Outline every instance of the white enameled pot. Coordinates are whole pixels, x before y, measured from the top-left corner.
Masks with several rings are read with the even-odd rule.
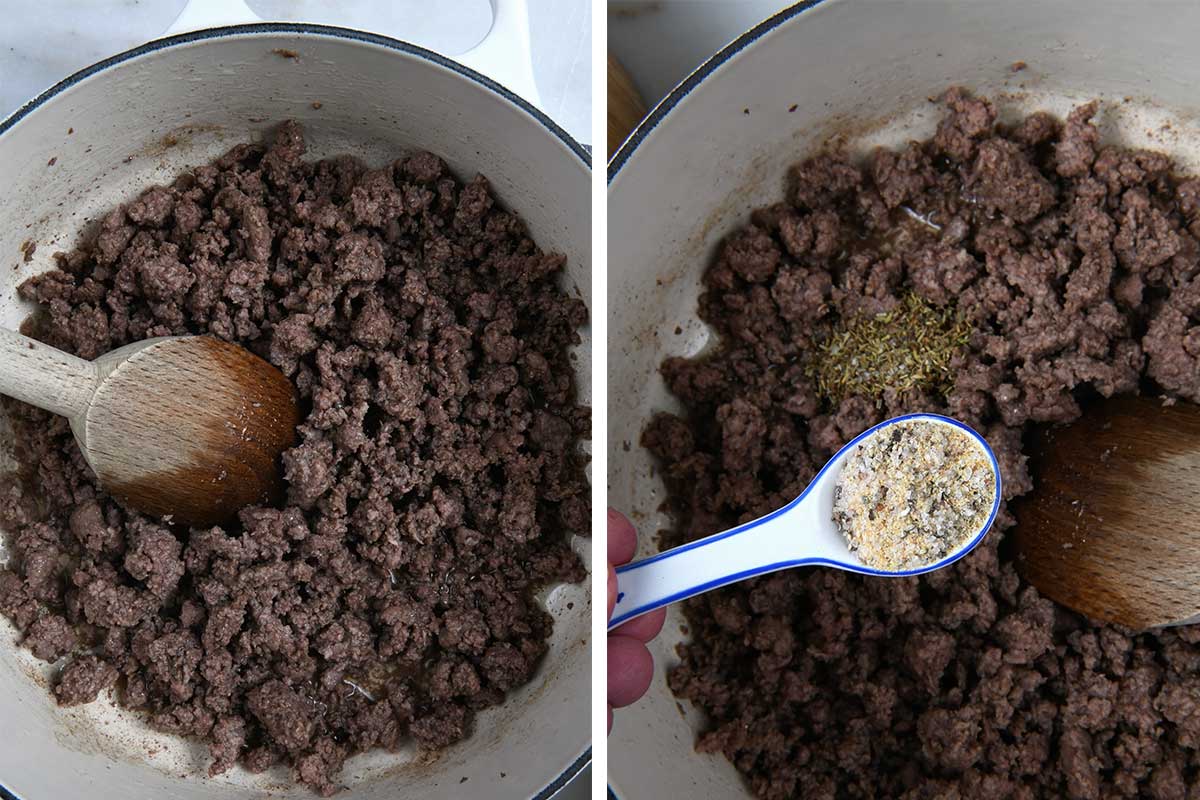
[[[31,309],[16,299],[16,286],[29,276],[52,267],[52,253],[70,248],[83,225],[151,183],[170,181],[181,170],[206,163],[238,142],[260,138],[278,121],[292,117],[304,124],[311,157],[353,153],[376,165],[417,149],[435,150],[461,176],[486,173],[501,202],[522,214],[539,245],[568,256],[564,287],[590,304],[590,173],[587,153],[533,105],[501,84],[534,98],[524,0],[493,0],[495,19],[489,39],[459,59],[500,81],[424,49],[379,36],[343,29],[295,24],[252,24],[195,31],[155,41],[86,69],[55,86],[0,124],[0,326],[15,327]],[[311,791],[294,785],[286,768],[254,776],[238,768],[210,781],[205,747],[150,731],[138,718],[103,700],[82,707],[59,710],[45,688],[51,671],[18,647],[11,623],[0,618],[0,785],[21,800],[198,800],[202,798],[309,798]],[[342,777],[353,800],[548,798],[585,766],[590,756],[590,592],[584,584],[551,588],[543,598],[556,623],[549,652],[532,683],[513,693],[504,705],[478,715],[474,736],[432,758],[410,751],[365,754],[349,761]],[[207,18],[190,5],[178,27],[195,28],[246,20],[244,4],[206,4]],[[575,363],[582,402],[590,403],[590,343],[587,329]],[[11,446],[0,424],[0,460],[9,461]],[[27,264],[21,254],[27,240],[38,246]],[[575,547],[589,560],[588,541],[578,540]]]
[[[956,0],[812,0],[787,9],[740,37],[687,78],[652,112],[609,163],[608,256],[608,477],[610,505],[628,512],[642,531],[651,534],[669,521],[658,511],[664,491],[648,453],[638,445],[640,432],[654,410],[678,410],[656,369],[666,356],[698,354],[709,342],[710,333],[696,316],[700,278],[721,239],[746,220],[752,208],[782,199],[786,169],[832,135],[846,139],[854,153],[932,135],[941,110],[927,99],[958,83],[990,96],[1007,120],[1040,109],[1063,115],[1071,106],[1095,97],[1105,101],[1098,121],[1107,140],[1166,150],[1184,170],[1200,170],[1200,62],[1192,42],[1200,21],[1200,4],[1179,3],[1153,7],[1119,0],[1008,1]],[[682,618],[676,608],[653,646],[657,669],[649,694],[635,705],[619,711],[609,743],[609,780],[619,800],[672,797],[712,800],[749,796],[748,789],[724,757],[694,752],[695,733],[706,725],[698,709],[676,701],[666,685],[665,672],[675,662]],[[657,550],[651,536],[642,536],[639,558]]]

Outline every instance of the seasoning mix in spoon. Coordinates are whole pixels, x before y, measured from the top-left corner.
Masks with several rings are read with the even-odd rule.
[[[977,534],[991,512],[995,495],[995,474],[985,452],[963,429],[916,418],[894,424],[883,434],[866,439],[849,454],[834,490],[833,521],[851,549],[867,566],[890,572],[914,569],[940,560]]]

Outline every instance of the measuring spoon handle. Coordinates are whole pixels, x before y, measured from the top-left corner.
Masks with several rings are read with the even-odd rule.
[[[783,509],[731,529],[616,568],[619,594],[609,623],[609,630],[636,617],[670,604],[731,583],[782,569],[821,561],[800,557],[795,546],[793,503]]]

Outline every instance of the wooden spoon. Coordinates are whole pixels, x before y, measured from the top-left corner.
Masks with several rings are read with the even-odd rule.
[[[225,522],[246,505],[275,500],[283,488],[277,459],[294,441],[299,415],[294,387],[276,368],[238,346],[209,337],[163,337],[124,346],[90,362],[11,331],[0,329],[0,392],[67,418],[83,454],[105,491],[143,513],[166,516],[195,527]]]
[[[1045,595],[1092,618],[1140,629],[1186,622],[1200,614],[1200,407],[1184,403],[1168,406],[1153,398],[1128,396],[1096,403],[1077,421],[1067,426],[1043,428],[1035,432],[1028,450],[1035,491],[1014,503],[1018,571]]]

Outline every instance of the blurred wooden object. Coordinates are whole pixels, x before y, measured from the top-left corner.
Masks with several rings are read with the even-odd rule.
[[[633,84],[630,76],[613,55],[609,52],[607,74],[607,98],[608,102],[607,121],[607,137],[608,157],[612,156],[646,114],[645,105]]]
[[[1157,398],[1127,396],[1096,402],[1077,421],[1065,426],[1037,427],[1027,439],[1033,491],[1015,502],[1017,569],[1045,595],[1096,620],[1115,622],[1136,630],[1195,621],[1200,613],[1200,406],[1182,402],[1167,407]]]

